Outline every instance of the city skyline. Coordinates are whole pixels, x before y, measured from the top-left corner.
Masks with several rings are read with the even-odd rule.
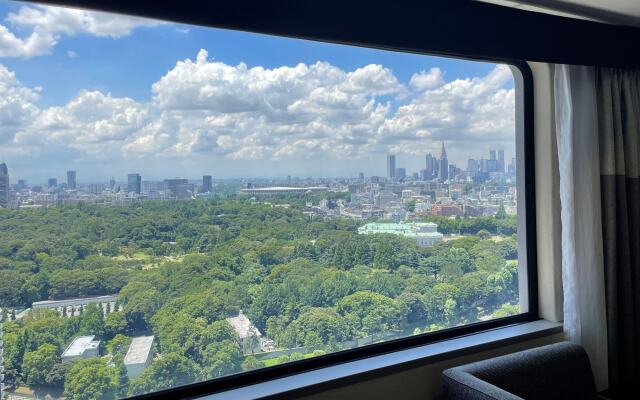
[[[429,157],[433,158],[434,162],[438,163],[436,170],[440,173],[442,166],[442,151],[444,151],[444,140],[441,149],[440,158],[436,158],[430,153],[421,156],[412,156],[411,165],[415,166],[417,159],[421,159],[423,164],[417,168],[407,168],[403,162],[403,158],[395,154],[386,154],[386,164],[379,164],[377,170],[385,170],[382,174],[369,173],[359,170],[351,174],[332,175],[299,176],[294,174],[295,178],[353,178],[362,176],[369,177],[375,177],[396,178],[395,173],[397,169],[403,169],[409,178],[414,172],[419,174],[425,170],[429,170]],[[117,180],[114,175],[93,180],[84,179],[78,179],[77,183],[103,183],[113,179],[119,183],[130,185],[132,175],[136,175],[139,181],[161,181],[169,179],[186,179],[190,181],[202,180],[206,177],[219,180],[254,179],[270,179],[283,180],[292,176],[291,174],[276,176],[250,176],[232,177],[218,176],[206,173],[198,175],[195,173],[191,175],[173,176],[148,175],[139,172],[128,172]],[[38,178],[33,181],[21,176],[14,179],[13,183],[22,180],[27,181],[31,184],[42,184],[48,187],[57,186],[59,181],[63,181],[69,186],[70,173],[75,183],[78,170],[66,170],[63,174],[67,179],[59,179],[58,175],[50,174],[45,178]],[[491,160],[497,152],[504,155],[504,149],[493,149],[489,151],[488,158],[483,157],[469,158],[462,164],[457,164],[447,161],[448,166],[454,166],[463,171],[469,171],[469,162],[473,161],[478,163],[478,169],[480,169],[480,160]],[[389,157],[393,157],[394,175],[389,177]],[[502,168],[499,172],[506,172],[508,164],[503,158]],[[438,174],[438,178],[442,180],[442,176]],[[492,160],[498,161],[498,157]]]

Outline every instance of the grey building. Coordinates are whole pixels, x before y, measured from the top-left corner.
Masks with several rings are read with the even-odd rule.
[[[205,193],[211,193],[212,191],[212,186],[213,182],[212,180],[212,176],[208,175],[204,175],[202,179],[202,192]]]
[[[425,158],[425,168],[426,172],[425,179],[431,179],[435,176],[437,175],[438,169],[438,160],[430,153],[428,153]]]
[[[193,185],[189,183],[187,179],[177,178],[179,179],[166,179],[165,182],[168,190],[171,197],[177,199],[183,199],[191,197],[193,193]]]
[[[57,178],[49,178],[48,181],[48,185],[47,183],[48,188],[53,188],[58,186]]]
[[[449,180],[449,169],[448,160],[445,148],[445,145],[443,141],[442,144],[439,171],[439,176],[440,180],[445,181]]]
[[[498,168],[499,172],[505,172],[505,159],[504,150],[498,150]]]
[[[406,168],[397,168],[395,169],[395,173],[394,175],[396,179],[402,180],[406,178]]]
[[[479,170],[479,164],[478,160],[474,159],[468,159],[467,168],[467,172],[469,172],[473,177]]]
[[[72,170],[68,170],[70,171],[67,171],[67,189],[75,189],[77,188],[76,177],[76,171]]]
[[[391,179],[395,178],[396,166],[396,156],[391,154],[387,156],[387,179]]]
[[[100,340],[94,340],[95,336],[91,335],[89,336],[82,336],[76,337],[60,356],[63,363],[75,360],[75,359],[97,357],[99,356],[99,350]]]
[[[123,362],[126,368],[129,379],[133,379],[142,373],[147,366],[151,363],[153,356],[152,348],[153,346],[154,336],[144,336],[140,337],[135,337],[132,341]]]
[[[142,185],[141,175],[137,173],[132,173],[127,175],[127,184],[128,192],[131,193],[139,194],[141,193]]]
[[[0,206],[4,207],[8,207],[9,203],[10,182],[8,168],[6,163],[1,163],[0,166]]]

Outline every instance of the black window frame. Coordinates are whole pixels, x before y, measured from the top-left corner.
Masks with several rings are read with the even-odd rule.
[[[94,9],[144,17],[157,18],[223,29],[244,31],[290,38],[333,43],[396,52],[505,64],[518,70],[521,76],[522,100],[522,126],[515,130],[521,129],[524,149],[524,160],[517,160],[517,168],[524,167],[524,185],[518,187],[525,188],[526,259],[528,311],[517,315],[450,328],[345,350],[316,357],[234,374],[214,379],[130,397],[134,400],[153,399],[174,399],[195,398],[294,375],[336,365],[443,341],[507,326],[539,320],[536,226],[533,80],[533,75],[527,61],[499,56],[484,56],[467,52],[452,44],[458,50],[450,51],[443,50],[436,44],[426,45],[424,49],[408,48],[392,44],[379,44],[358,40],[337,40],[325,31],[312,35],[295,33],[306,29],[295,22],[279,21],[284,25],[291,24],[288,28],[273,30],[256,28],[249,23],[246,27],[236,24],[203,24],[200,17],[194,14],[190,18],[176,17],[165,11],[165,6],[158,3],[115,1],[111,4],[97,0],[37,0],[34,2]],[[195,11],[192,2],[187,1],[191,10]],[[443,39],[444,46],[452,41]],[[487,53],[484,46],[479,53]],[[161,15],[153,11],[156,6]],[[395,28],[402,28],[396,21]]]

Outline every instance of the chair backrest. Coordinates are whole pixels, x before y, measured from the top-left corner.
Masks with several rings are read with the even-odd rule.
[[[597,395],[595,384],[588,356],[582,347],[568,342],[562,342],[465,365],[451,369],[449,374],[444,374],[454,378],[468,374],[479,380],[519,398],[530,400],[543,399],[547,400],[562,399],[595,399]],[[466,379],[465,385],[474,384],[474,379]],[[507,397],[498,395],[492,398],[505,398]]]

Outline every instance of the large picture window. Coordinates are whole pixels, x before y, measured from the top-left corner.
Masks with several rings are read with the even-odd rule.
[[[10,394],[69,399],[116,399],[183,387],[198,382],[250,382],[258,371],[284,374],[534,318],[532,228],[530,169],[524,123],[526,71],[510,65],[361,48],[192,26],[96,12],[0,1],[0,306],[2,310],[5,390]]]

